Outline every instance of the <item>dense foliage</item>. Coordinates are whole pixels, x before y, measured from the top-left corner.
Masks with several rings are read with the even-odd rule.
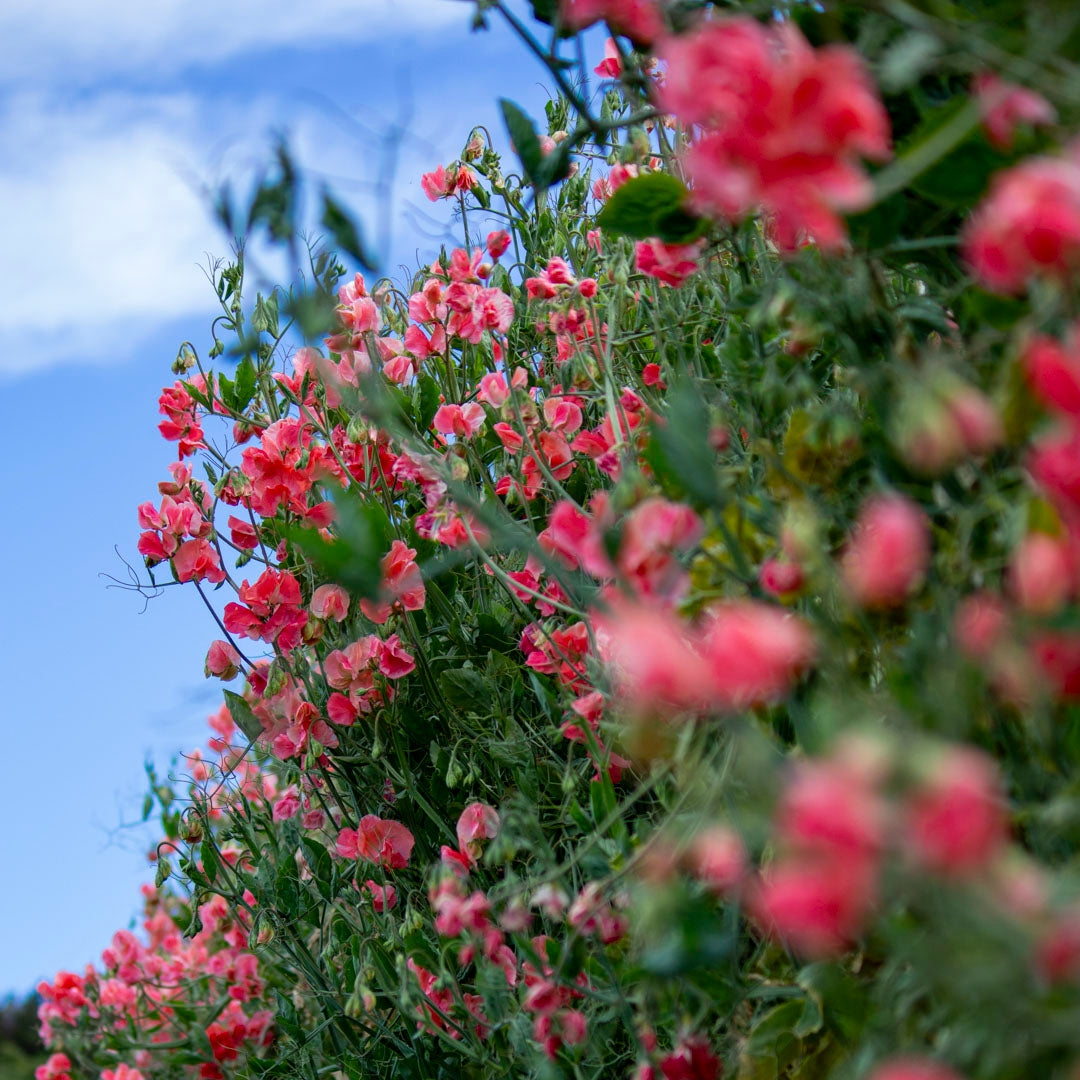
[[[512,156],[481,130],[421,181],[427,197],[456,204],[463,242],[401,284],[346,274],[335,255],[317,248],[295,284],[253,294],[243,249],[214,273],[220,309],[206,347],[185,342],[160,402],[162,435],[178,449],[157,499],[139,507],[139,548],[153,579],[200,592],[216,625],[205,673],[233,684],[181,786],[150,775],[162,832],[142,933],[118,932],[98,967],[41,986],[43,1034],[54,1053],[38,1080],[260,1077],[633,1077],[637,1080],[830,1076],[890,1080],[1075,1076],[1080,1059],[1080,329],[1080,142],[1080,14],[1073,5],[922,1],[814,7],[615,0],[533,0],[533,20],[481,0],[476,20],[506,19],[558,87],[543,126],[503,101]],[[246,209],[222,198],[219,214],[236,233],[267,233],[298,258],[297,175],[285,151]],[[322,221],[343,255],[365,260],[358,228],[328,195]],[[603,61],[586,63],[576,33],[600,21],[611,30]]]

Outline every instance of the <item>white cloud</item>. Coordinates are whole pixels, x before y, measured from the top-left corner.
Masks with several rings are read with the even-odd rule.
[[[337,41],[356,45],[378,43],[381,48],[414,35],[435,36],[453,26],[466,27],[472,6],[459,0],[231,0],[226,6],[204,0],[32,0],[4,0],[0,7],[0,82],[39,82],[59,78],[69,83],[85,76],[95,81],[113,74],[175,72],[193,64],[215,64],[238,54],[282,46],[295,48]]]

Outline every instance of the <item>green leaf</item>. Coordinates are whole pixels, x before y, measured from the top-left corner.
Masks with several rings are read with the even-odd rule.
[[[300,892],[297,869],[294,859],[286,856],[279,868],[275,880],[274,892],[276,905],[283,915],[290,919],[295,918],[299,911],[300,901]]]
[[[321,896],[328,901],[333,898],[333,866],[331,858],[325,847],[308,837],[303,837],[300,842],[301,849],[311,870],[314,881]]]
[[[651,173],[631,179],[614,193],[597,216],[596,224],[606,232],[625,235],[638,239],[659,238],[666,243],[689,243],[705,234],[708,229],[708,222],[692,214],[684,205],[689,191],[678,178],[665,173]]]
[[[249,355],[241,361],[236,370],[235,387],[235,403],[234,407],[236,412],[242,412],[251,403],[256,391],[256,370]]]
[[[262,724],[253,712],[250,706],[242,696],[232,691],[225,689],[223,693],[232,719],[249,740],[256,740],[263,732]]]
[[[499,99],[499,103],[507,129],[515,150],[521,162],[525,177],[528,181],[536,183],[540,172],[543,156],[535,124],[521,108],[507,99]]]
[[[797,977],[798,984],[806,990],[809,995],[818,1001],[825,1025],[847,1041],[852,1042],[861,1035],[869,1016],[869,1005],[864,990],[853,976],[837,964],[821,962],[810,965],[802,970]]]
[[[490,709],[493,697],[492,689],[487,680],[475,669],[461,668],[445,671],[440,676],[440,687],[444,696],[450,704],[459,709],[476,712],[485,712]]]
[[[205,838],[200,845],[202,866],[207,879],[211,883],[215,882],[219,872],[220,864],[216,848],[213,841]]]
[[[418,430],[423,433],[428,431],[440,403],[440,392],[438,384],[435,379],[426,373],[422,373],[418,376],[414,407]]]
[[[337,512],[335,527],[337,538],[328,542],[317,530],[292,526],[282,528],[285,536],[299,547],[328,578],[341,584],[360,597],[374,599],[378,594],[382,578],[380,561],[391,545],[393,534],[386,512],[379,503],[339,490],[334,500]]]
[[[646,450],[646,456],[656,472],[671,484],[683,490],[705,505],[717,505],[719,496],[715,466],[716,456],[709,443],[709,416],[699,393],[690,382],[672,386],[669,396],[669,407],[664,420],[654,423],[652,440]]]
[[[365,248],[358,228],[354,221],[337,201],[332,198],[328,191],[324,190],[322,194],[323,211],[321,223],[331,234],[335,244],[340,250],[349,255],[364,268],[372,271],[376,270],[376,264]]]

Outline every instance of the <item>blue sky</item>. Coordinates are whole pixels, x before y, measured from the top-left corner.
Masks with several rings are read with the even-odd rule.
[[[101,573],[123,573],[113,545],[135,563],[136,505],[153,496],[174,451],[157,436],[156,398],[181,340],[205,347],[214,300],[199,267],[229,247],[208,216],[200,190],[227,177],[246,177],[265,158],[275,131],[287,130],[298,161],[333,184],[364,221],[377,211],[372,192],[389,123],[404,125],[388,266],[428,261],[439,243],[417,224],[433,210],[418,188],[419,173],[456,156],[475,122],[498,128],[495,97],[509,96],[538,111],[544,73],[504,32],[470,34],[471,5],[457,0],[323,0],[307,5],[284,0],[231,0],[227,6],[183,0],[2,0],[0,16],[0,398],[7,433],[0,473],[6,504],[0,542],[5,614],[0,673],[5,687],[5,773],[0,798],[0,992],[23,992],[61,968],[80,971],[136,913],[150,833],[126,825],[138,818],[147,755],[166,766],[171,755],[205,740],[204,717],[216,706],[219,686],[202,680],[202,660],[214,630],[190,590],[168,590],[145,608],[137,595],[106,589]]]

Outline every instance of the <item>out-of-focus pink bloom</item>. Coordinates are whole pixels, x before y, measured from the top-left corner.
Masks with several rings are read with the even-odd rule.
[[[867,861],[795,856],[779,860],[768,868],[751,893],[748,906],[753,918],[765,930],[778,936],[797,952],[812,958],[835,956],[849,947],[858,937],[876,898],[875,867]]]
[[[801,567],[796,563],[784,559],[770,558],[763,562],[758,575],[759,582],[765,591],[779,597],[787,597],[799,592],[804,582],[804,575]]]
[[[1051,691],[1056,696],[1065,700],[1080,700],[1080,634],[1075,631],[1047,631],[1036,636],[1032,643],[1031,652]]]
[[[1008,150],[1013,146],[1016,125],[1026,123],[1034,126],[1052,124],[1056,119],[1056,110],[1038,93],[1005,81],[992,72],[984,72],[977,75],[973,82],[973,88],[982,111],[983,125],[990,142],[999,149]]]
[[[860,163],[860,158],[886,159],[891,152],[888,116],[856,52],[840,45],[813,49],[792,22],[770,28],[747,16],[704,20],[695,31],[666,39],[660,53],[668,69],[659,93],[661,107],[705,131],[686,152],[686,167],[693,180],[693,202],[703,211],[735,222],[759,206],[770,217],[779,246],[790,251],[807,235],[824,248],[839,248],[847,237],[840,214],[864,208],[872,197],[872,187]]]
[[[954,635],[962,651],[970,658],[980,660],[989,657],[1003,638],[1009,623],[1008,615],[1001,599],[989,592],[981,592],[966,598],[957,609],[953,625]]]
[[[1074,326],[1067,346],[1053,338],[1042,336],[1033,337],[1024,351],[1023,363],[1028,382],[1038,399],[1049,408],[1073,417],[1080,417],[1080,351],[1077,347],[1080,327]]]
[[[748,865],[746,850],[738,833],[724,825],[715,825],[704,829],[696,835],[690,846],[687,861],[691,873],[709,889],[720,896],[728,895],[738,890],[746,876]]]
[[[884,608],[901,604],[922,582],[930,558],[930,539],[925,515],[912,501],[896,493],[872,497],[861,509],[852,538],[842,560],[842,572],[845,584],[854,601],[863,607]]]
[[[955,746],[941,753],[925,778],[908,797],[904,821],[904,842],[913,859],[922,867],[946,876],[964,876],[984,869],[1003,848],[1008,838],[1008,817],[994,761],[981,751],[965,746]]]
[[[296,816],[301,811],[301,802],[296,786],[289,786],[273,804],[272,811],[272,817],[274,821],[283,821]]]
[[[1062,609],[1074,591],[1075,577],[1075,561],[1070,547],[1066,541],[1040,532],[1032,532],[1025,536],[1013,552],[1008,571],[1009,590],[1016,603],[1027,613],[1043,616],[1052,615]]]
[[[609,664],[615,685],[628,706],[637,710],[699,710],[709,699],[714,684],[710,666],[697,650],[687,627],[672,613],[623,602],[613,606],[609,614],[599,615],[594,619],[602,658]]]
[[[701,654],[708,666],[711,701],[716,707],[727,710],[743,709],[751,705],[775,701],[785,694],[799,673],[812,663],[816,649],[813,634],[802,620],[773,605],[750,601],[737,601],[718,605],[708,611],[701,644]]]
[[[360,820],[358,830],[344,829],[339,833],[336,844],[337,853],[345,858],[367,860],[388,869],[400,869],[407,866],[415,841],[411,833],[404,825],[391,820],[381,819],[374,815],[367,815]]]
[[[665,27],[655,0],[560,0],[559,9],[562,24],[572,30],[583,30],[602,20],[606,21],[614,31],[630,38],[639,46],[648,46],[664,33]]]
[[[486,248],[491,258],[496,260],[507,251],[511,243],[511,237],[508,231],[501,229],[489,233],[486,240]]]
[[[1033,275],[1066,279],[1080,264],[1080,150],[1074,145],[1063,157],[1030,157],[1007,171],[996,174],[986,197],[972,216],[964,232],[964,254],[980,282],[989,289],[1006,294],[1021,293]]]
[[[965,1080],[960,1075],[940,1062],[925,1057],[903,1057],[889,1060],[875,1068],[868,1076],[866,1080]]]

